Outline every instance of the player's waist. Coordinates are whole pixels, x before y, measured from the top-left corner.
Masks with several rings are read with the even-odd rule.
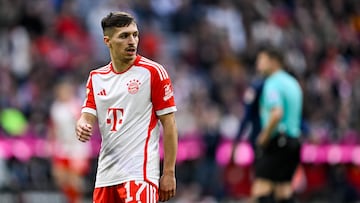
[[[273,138],[278,137],[284,137],[294,139],[298,139],[300,136],[300,134],[298,133],[283,131],[275,131],[273,132],[271,137]]]
[[[151,176],[145,179],[144,176],[129,176],[127,177],[115,177],[110,180],[104,180],[100,178],[97,177],[95,183],[95,188],[103,187],[107,187],[115,185],[117,185],[131,181],[145,181],[150,183],[156,186],[157,188],[159,185],[159,180],[160,176]]]

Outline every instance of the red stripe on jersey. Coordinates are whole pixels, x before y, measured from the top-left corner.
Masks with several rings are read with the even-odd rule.
[[[167,71],[165,70],[163,66],[157,63],[145,58],[141,58],[141,61],[140,59],[139,64],[148,66],[153,68],[157,71],[161,81],[169,78]]]
[[[165,92],[166,88],[167,87],[171,88],[168,90],[172,92],[171,81],[165,69],[163,67],[162,69],[166,74],[167,78],[165,79],[161,79],[161,74],[158,66],[155,65],[158,63],[153,62],[154,64],[147,63],[143,62],[146,58],[142,57],[138,64],[145,68],[149,70],[151,74],[151,101],[153,105],[154,110],[157,111],[167,108],[175,106],[174,96],[169,97],[169,99],[163,99],[168,96],[166,90]]]
[[[90,76],[87,82],[86,89],[86,97],[82,108],[87,108],[85,107],[91,108],[95,110],[96,110],[96,105],[94,97],[93,89],[92,84],[92,77]]]
[[[90,72],[90,76],[91,76],[95,74],[109,74],[107,73],[111,72],[111,68],[109,67],[111,67],[111,63],[109,63],[109,64],[105,66],[94,70]]]
[[[144,151],[144,161],[143,168],[144,180],[151,183],[151,181],[147,179],[147,163],[148,155],[147,153],[148,149],[148,145],[151,135],[151,133],[156,126],[158,121],[157,117],[156,116],[154,109],[152,112],[151,119],[149,124],[148,133],[145,144]]]

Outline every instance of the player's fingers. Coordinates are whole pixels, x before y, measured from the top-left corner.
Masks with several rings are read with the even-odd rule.
[[[85,132],[90,133],[91,131],[91,129],[86,127],[84,127],[81,129]]]
[[[90,136],[86,135],[82,135],[81,137],[82,139],[87,141],[88,140],[90,139]]]
[[[83,139],[81,135],[77,135],[77,138],[78,140],[83,142]]]
[[[166,198],[168,198],[164,201],[167,201],[173,197],[175,196],[175,190],[170,190],[165,192],[166,194]]]
[[[92,125],[88,124],[85,124],[85,128],[89,131],[93,130],[92,129]]]
[[[168,192],[169,194],[169,199],[175,196],[176,195],[176,191],[174,190],[172,190]]]
[[[164,201],[164,195],[162,191],[160,189],[159,194],[159,201],[162,202]]]
[[[86,134],[84,130],[81,128],[77,128],[76,133],[79,139],[80,135],[81,136]]]
[[[89,137],[85,136],[78,136],[78,140],[82,141],[83,142],[89,141],[91,139]]]
[[[84,142],[84,143],[88,141],[89,140],[81,139],[78,141]]]
[[[83,131],[87,132],[91,132],[92,128],[93,127],[89,124],[80,123],[82,124],[78,124],[77,128],[81,129]]]
[[[87,133],[91,132],[91,128],[87,126],[83,125],[85,126],[81,126],[81,129],[85,132],[89,132]]]
[[[172,190],[170,193],[170,197],[174,197],[176,194],[176,190]]]
[[[82,138],[79,138],[79,141],[84,142],[86,142],[86,140]]]
[[[82,127],[80,127],[79,130],[79,134],[82,135],[91,136],[91,132],[92,134],[91,130],[86,129]]]
[[[166,191],[162,190],[161,189],[160,194],[161,200],[159,197],[160,201],[162,201],[163,202],[169,200],[169,195]]]
[[[78,135],[82,134],[82,132],[83,130],[81,125],[77,125],[76,128],[76,132]]]
[[[82,141],[83,142],[90,140],[91,135],[88,135],[87,133],[80,129],[78,133],[77,131],[77,136],[78,140]]]
[[[77,124],[75,130],[76,128],[76,132],[80,132],[82,130],[82,126],[78,124],[78,126]]]
[[[81,134],[79,129],[77,127],[76,129],[76,135],[78,138]]]
[[[89,137],[91,136],[91,132],[83,131],[81,135]]]

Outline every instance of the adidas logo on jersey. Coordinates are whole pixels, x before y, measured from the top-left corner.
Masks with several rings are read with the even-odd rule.
[[[97,95],[102,96],[106,96],[106,91],[107,90],[103,89],[101,91],[97,93]]]

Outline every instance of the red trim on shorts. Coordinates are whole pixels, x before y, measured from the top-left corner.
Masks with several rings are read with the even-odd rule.
[[[147,158],[148,154],[147,153],[149,140],[150,140],[152,130],[156,127],[157,121],[158,121],[154,110],[152,112],[151,119],[149,124],[148,133],[146,140],[145,146],[144,149],[144,161],[143,168],[144,180],[150,183],[152,183],[151,181],[147,179]]]
[[[147,184],[148,182],[150,186],[151,185],[157,189],[158,190],[159,190],[159,186],[158,186],[154,183],[150,181],[146,180]]]

